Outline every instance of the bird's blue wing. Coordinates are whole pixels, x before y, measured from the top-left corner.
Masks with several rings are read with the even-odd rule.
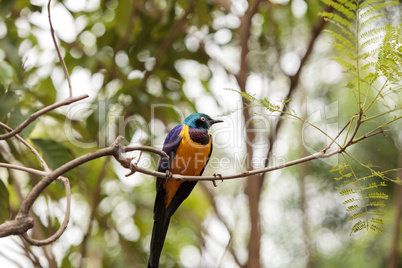
[[[178,147],[179,146],[182,139],[183,138],[179,135],[183,129],[183,125],[178,125],[172,129],[168,134],[164,142],[163,149],[162,149],[169,157],[169,159],[163,158],[161,158],[159,162],[158,171],[164,173],[169,169]],[[163,180],[163,178],[157,178],[156,183],[156,189],[158,190]]]
[[[150,255],[148,264],[148,268],[159,267],[159,260],[163,245],[167,232],[170,220],[170,214],[166,211],[165,202],[165,197],[166,193],[163,187],[163,182],[164,178],[157,177],[156,182],[156,196],[154,208],[154,222],[151,240],[150,251]],[[169,159],[161,158],[159,162],[158,171],[165,173],[170,167],[172,161],[181,142],[182,138],[179,134],[183,131],[183,125],[176,125],[168,134],[166,138],[162,149],[169,157]]]

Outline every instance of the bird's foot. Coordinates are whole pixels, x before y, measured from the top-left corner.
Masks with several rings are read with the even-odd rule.
[[[167,182],[173,177],[173,173],[168,170],[166,170],[166,175],[165,179],[166,177],[166,182]]]
[[[223,183],[222,175],[218,173],[219,174],[215,173],[213,175],[215,178],[218,177],[222,180]],[[215,180],[212,181],[212,182],[215,188],[216,187],[219,185],[217,185]]]

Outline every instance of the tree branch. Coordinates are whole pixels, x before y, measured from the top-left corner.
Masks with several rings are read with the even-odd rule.
[[[34,220],[31,218],[25,217],[21,217],[23,218],[17,218],[14,220],[6,222],[0,225],[0,238],[12,235],[18,235],[30,229],[34,226]]]
[[[85,94],[77,97],[70,97],[62,101],[55,103],[40,110],[36,112],[31,115],[23,122],[13,130],[8,133],[7,133],[0,135],[0,140],[4,140],[14,136],[19,133],[27,126],[34,121],[40,116],[46,113],[62,106],[68,105],[72,103],[76,102],[88,97],[89,96]]]
[[[46,172],[50,172],[50,170],[47,164],[42,157],[33,146],[32,146],[20,136],[17,134],[14,136],[31,151],[36,157],[39,161]],[[2,127],[6,129],[7,131],[11,132],[12,130],[10,127],[5,124],[1,122],[0,123],[0,127]]]
[[[134,164],[131,158],[126,158],[122,153],[133,151],[144,151],[158,154],[162,157],[169,157],[166,153],[161,150],[146,146],[121,146],[122,136],[119,136],[109,147],[100,149],[72,160],[49,173],[31,168],[5,163],[0,163],[0,167],[15,169],[38,175],[45,177],[37,183],[23,200],[15,220],[4,223],[0,225],[0,237],[18,234],[22,234],[24,238],[30,243],[36,245],[44,245],[52,242],[58,238],[64,231],[68,223],[70,211],[70,187],[67,179],[60,176],[72,169],[92,160],[106,156],[112,156],[124,167],[131,170],[131,174],[138,172],[157,177],[165,178],[167,173],[164,173],[144,168],[138,166],[138,161]],[[48,185],[57,179],[62,180],[65,185],[67,198],[67,206],[65,219],[57,232],[49,238],[40,241],[30,238],[24,233],[33,226],[33,220],[28,217],[29,211],[36,199]],[[209,181],[234,179],[256,175],[288,167],[317,159],[330,157],[343,152],[357,142],[348,142],[345,146],[328,153],[325,152],[330,146],[326,146],[320,151],[311,155],[279,165],[255,170],[246,171],[232,175],[222,176],[186,176],[174,173],[171,179],[177,180],[200,181]],[[367,138],[374,136],[374,134],[366,137]],[[340,133],[347,127],[345,126]]]
[[[72,98],[73,94],[72,93],[72,87],[70,77],[68,72],[67,67],[59,49],[55,36],[54,30],[51,19],[51,14],[50,10],[51,0],[49,0],[48,3],[47,7],[48,11],[48,17],[51,34],[54,45],[57,52],[58,57],[63,67],[63,70],[65,74],[68,83],[69,91],[69,98]]]
[[[25,232],[21,234],[24,239],[31,244],[37,246],[41,246],[49,244],[55,241],[62,235],[66,228],[67,228],[70,217],[71,205],[71,191],[69,181],[66,177],[59,177],[58,180],[62,181],[64,184],[66,193],[67,203],[66,211],[64,219],[61,225],[57,231],[51,236],[45,239],[41,240],[34,239],[28,236],[29,235]]]

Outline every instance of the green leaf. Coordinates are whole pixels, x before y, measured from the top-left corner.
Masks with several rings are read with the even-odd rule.
[[[9,193],[7,189],[7,188],[1,179],[0,180],[0,223],[2,223],[8,220],[9,218]]]
[[[66,163],[74,159],[74,157],[71,151],[63,144],[53,140],[49,139],[31,139],[35,146],[39,147],[43,155],[44,159],[51,169],[54,170]],[[63,176],[71,177],[73,174],[69,171]]]
[[[16,0],[9,0],[7,1],[0,1],[0,15],[4,17],[13,7],[15,4]]]
[[[15,93],[11,91],[6,92],[2,90],[0,90],[0,104],[1,102],[0,109],[0,121],[4,121],[4,120],[6,116],[12,109],[16,104],[18,100],[17,94],[16,96]]]
[[[29,112],[25,115],[23,115],[20,108],[19,107],[15,107],[12,112],[8,123],[9,126],[14,129],[29,117],[33,112]],[[36,120],[27,126],[26,126],[23,131],[20,132],[19,135],[24,138],[28,137],[35,127],[37,121]]]
[[[44,105],[48,106],[52,104],[56,101],[56,95],[57,93],[53,84],[51,77],[48,77],[40,82],[40,86],[38,89],[37,93],[37,97]]]
[[[0,63],[0,84],[4,87],[6,92],[7,92],[8,89],[13,79],[15,72],[11,65],[4,61],[3,61],[1,62]]]

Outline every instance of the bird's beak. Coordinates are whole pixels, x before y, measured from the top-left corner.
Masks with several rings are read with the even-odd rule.
[[[209,123],[212,125],[216,123],[220,123],[225,121],[221,120],[216,120],[212,119],[208,121],[210,122]]]

